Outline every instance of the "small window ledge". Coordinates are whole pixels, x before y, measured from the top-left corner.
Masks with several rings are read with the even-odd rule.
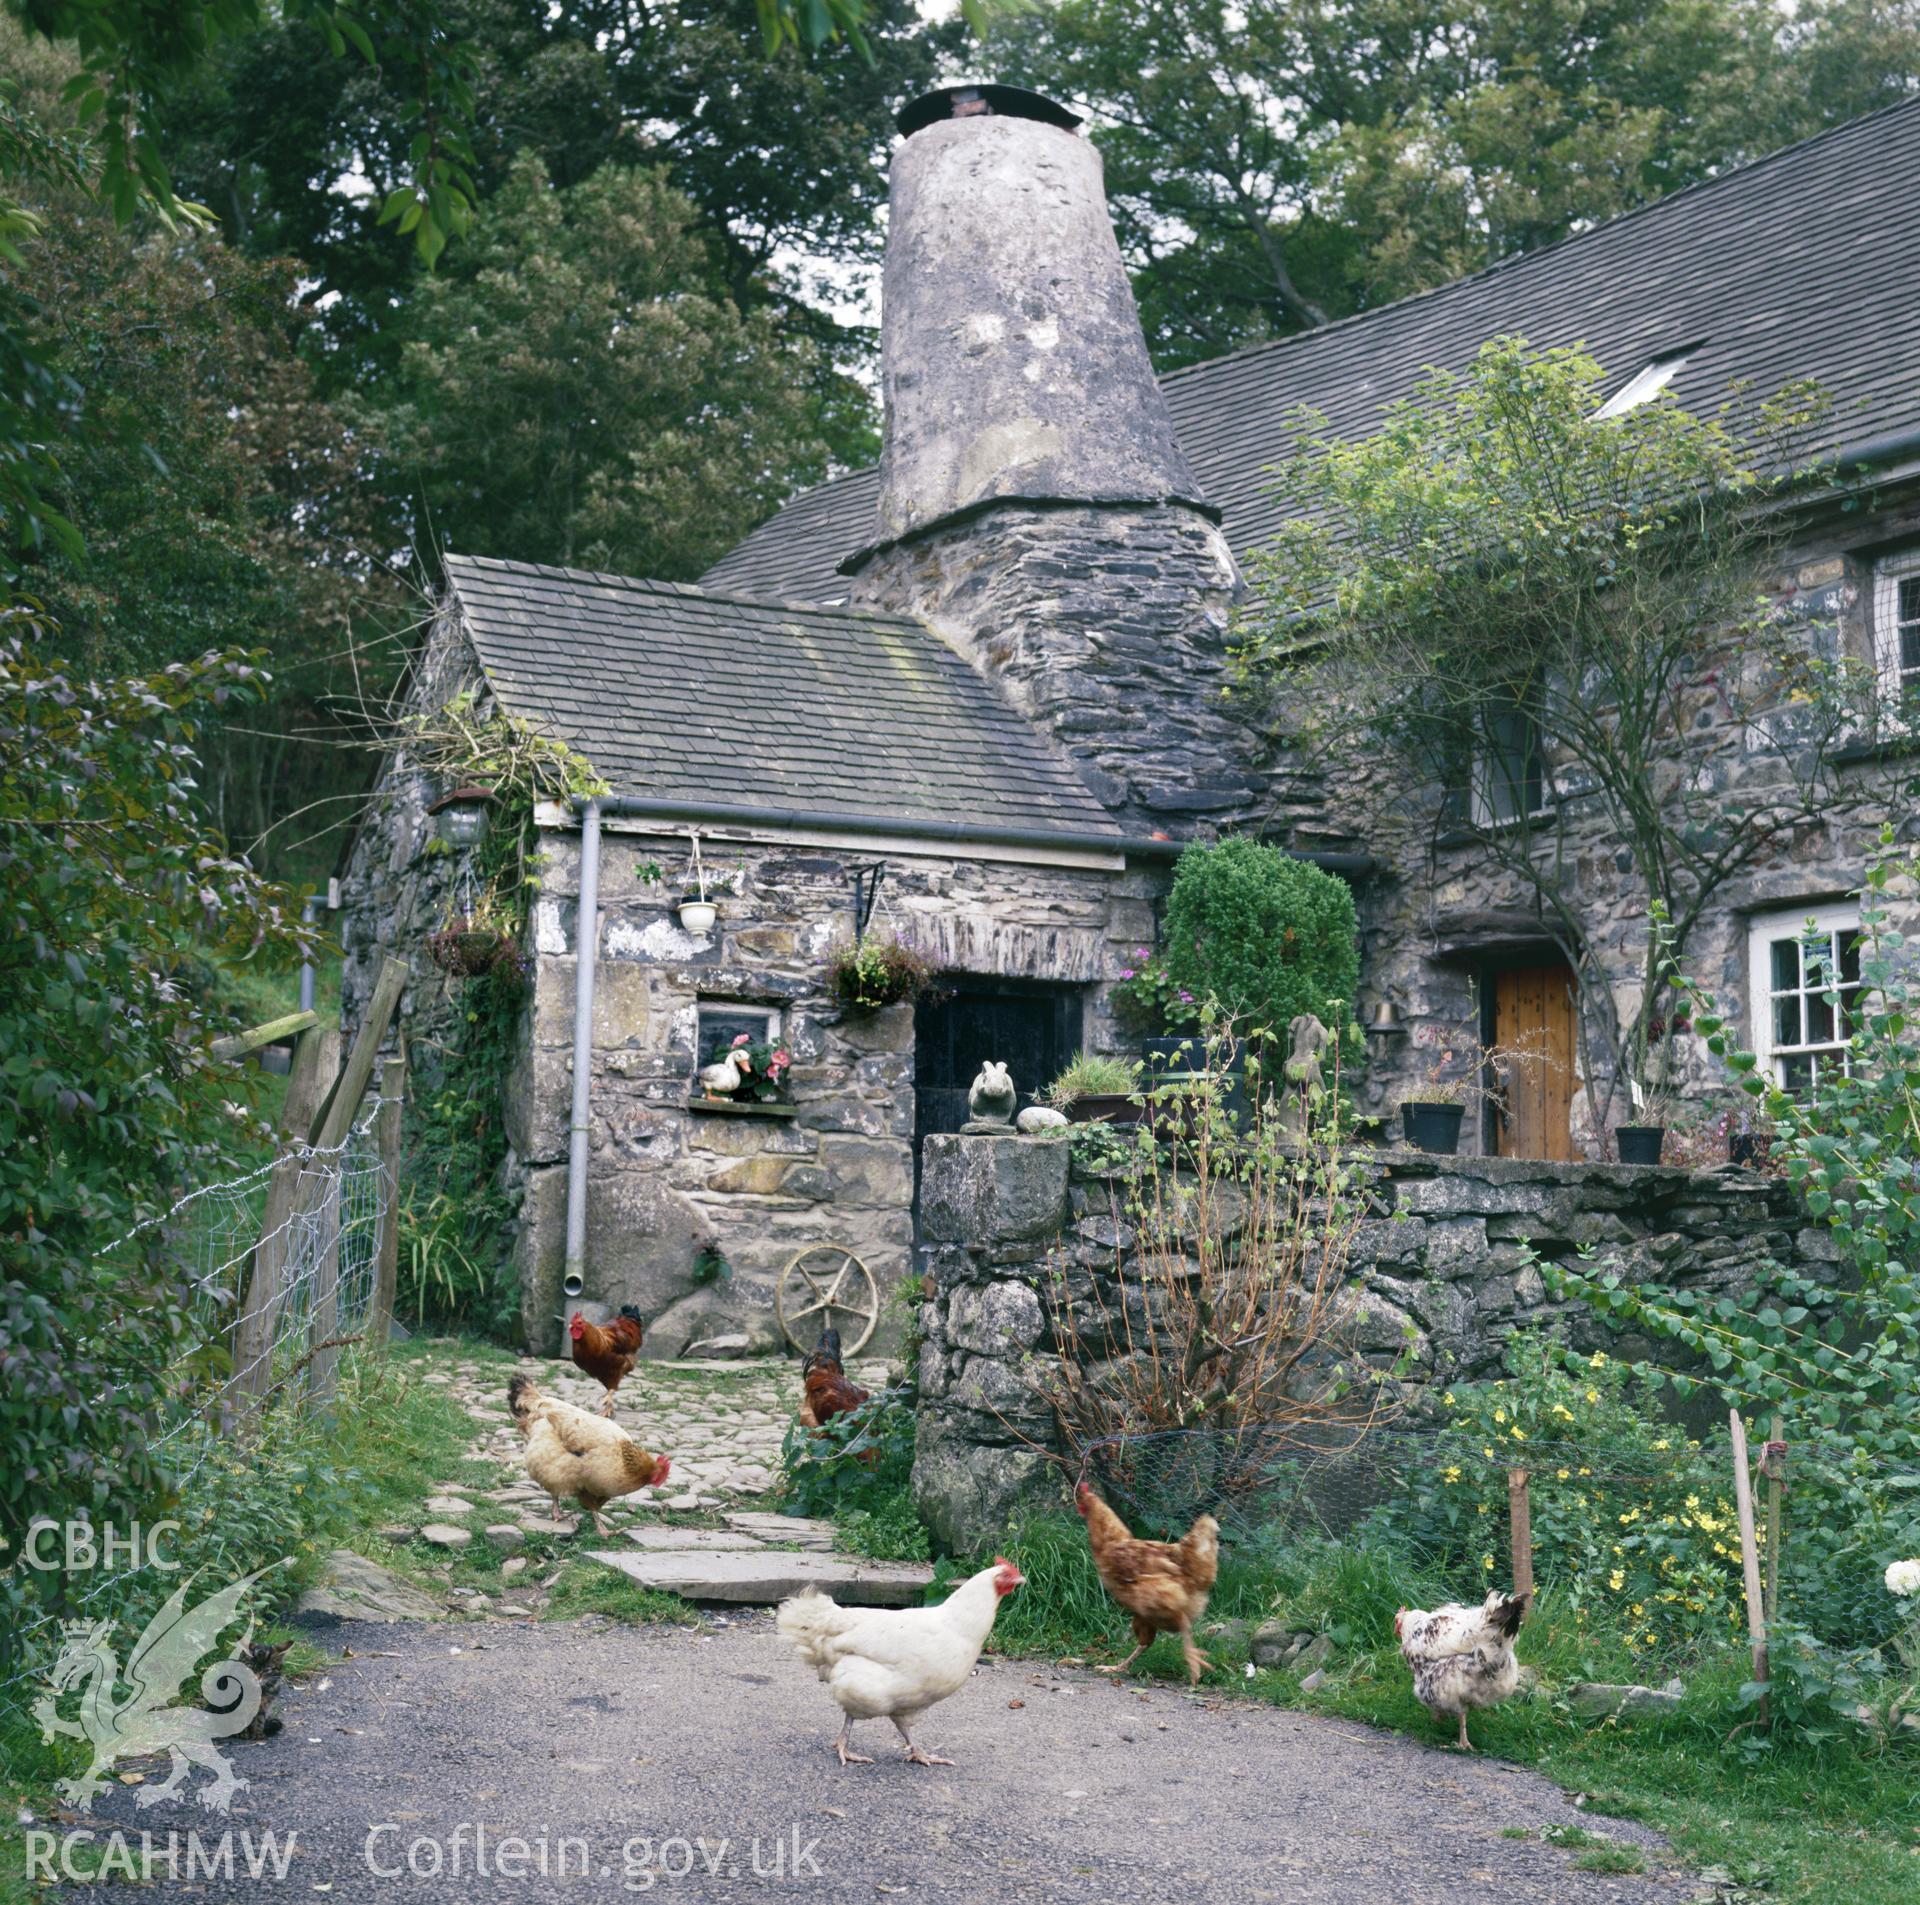
[[[790,1119],[797,1115],[797,1105],[782,1101],[737,1101],[719,1098],[696,1098],[689,1101],[687,1109],[694,1114],[757,1118]]]

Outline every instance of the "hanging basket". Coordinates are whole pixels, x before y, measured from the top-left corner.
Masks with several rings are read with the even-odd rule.
[[[521,960],[509,934],[497,928],[473,926],[470,922],[457,922],[427,937],[427,953],[437,967],[455,977],[472,978],[495,973],[519,974]]]

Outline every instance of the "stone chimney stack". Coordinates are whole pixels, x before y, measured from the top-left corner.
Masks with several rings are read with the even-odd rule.
[[[953,86],[915,101],[899,114],[883,292],[884,442],[876,542],[843,562],[858,604],[917,615],[1003,685],[1026,714],[1056,734],[1105,804],[1132,826],[1176,831],[1250,815],[1260,792],[1252,744],[1223,707],[1228,613],[1240,580],[1218,521],[1181,449],[1150,361],[1106,206],[1100,157],[1067,108],[1016,87]]]

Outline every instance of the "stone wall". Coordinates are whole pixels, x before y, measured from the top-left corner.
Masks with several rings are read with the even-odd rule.
[[[1637,1352],[1579,1306],[1553,1303],[1533,1259],[1570,1263],[1584,1247],[1628,1279],[1721,1292],[1742,1290],[1764,1262],[1781,1261],[1824,1275],[1834,1256],[1825,1230],[1807,1223],[1784,1181],[1756,1174],[1382,1153],[1372,1178],[1378,1213],[1361,1226],[1353,1264],[1367,1292],[1356,1346],[1385,1363],[1411,1342],[1414,1388],[1498,1374],[1504,1337],[1521,1325],[1561,1323],[1575,1347]],[[1120,1180],[1074,1166],[1066,1139],[941,1136],[926,1141],[922,1198],[929,1290],[923,1306],[914,1492],[919,1509],[943,1545],[969,1553],[1027,1504],[1064,1505],[1067,1476],[1049,1457],[1061,1448],[1054,1420],[1035,1390],[1036,1363],[1055,1350],[1048,1306],[1064,1298],[1083,1320],[1111,1311],[1116,1253],[1131,1247]],[[1094,1353],[1124,1354],[1124,1345],[1086,1337]]]

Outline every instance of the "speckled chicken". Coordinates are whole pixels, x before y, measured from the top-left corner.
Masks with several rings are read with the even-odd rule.
[[[1472,1751],[1467,1732],[1467,1712],[1492,1706],[1512,1695],[1518,1684],[1519,1669],[1513,1643],[1528,1610],[1529,1596],[1495,1591],[1477,1608],[1451,1603],[1431,1611],[1399,1609],[1394,1624],[1403,1658],[1413,1673],[1415,1696],[1436,1719],[1458,1718],[1458,1748]]]

